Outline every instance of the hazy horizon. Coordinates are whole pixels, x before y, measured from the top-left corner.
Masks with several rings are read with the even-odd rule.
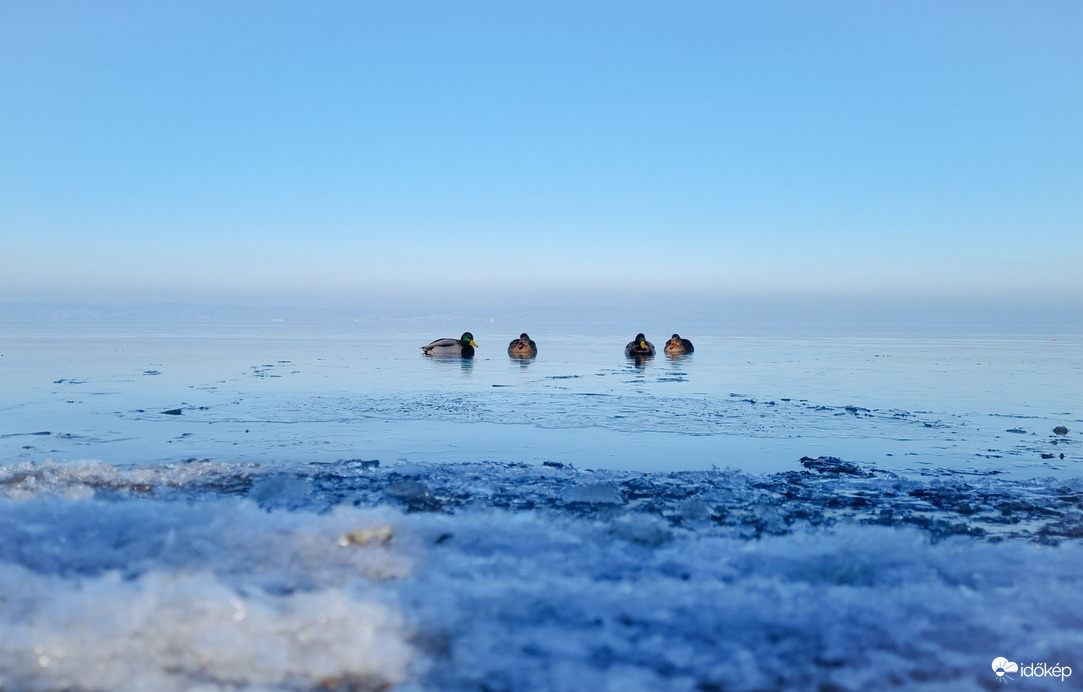
[[[647,329],[664,324],[669,330],[709,324],[738,327],[878,327],[901,333],[929,328],[945,332],[986,328],[1037,334],[1067,335],[1083,333],[1083,309],[1053,301],[1045,303],[989,303],[861,300],[831,301],[802,299],[797,296],[747,299],[622,301],[617,299],[559,303],[515,302],[462,302],[359,300],[352,304],[205,302],[64,302],[42,301],[0,303],[0,320],[51,320],[226,321],[251,321],[288,320],[298,322],[403,321],[462,324],[464,329],[482,329],[491,321],[513,324],[563,323],[602,326],[609,324],[643,324]]]
[[[315,6],[280,2],[84,3],[48,1],[0,6],[0,126],[5,164],[0,173],[0,302],[207,303],[333,307],[431,305],[435,311],[489,305],[557,306],[707,303],[756,317],[762,311],[815,319],[973,319],[1079,319],[1083,304],[1083,204],[1083,161],[1082,5],[1062,0],[1027,6],[1009,2],[645,3],[334,3]]]

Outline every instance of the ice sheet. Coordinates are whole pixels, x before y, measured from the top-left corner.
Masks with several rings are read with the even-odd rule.
[[[11,331],[0,364],[6,388],[0,392],[0,460],[99,459],[128,463],[207,459],[246,462],[324,460],[364,454],[387,461],[561,461],[587,467],[682,471],[732,465],[755,473],[786,469],[802,456],[832,455],[868,461],[913,475],[941,469],[1067,477],[1078,475],[1083,421],[1077,407],[1083,372],[1078,336],[1052,340],[1020,336],[861,337],[728,336],[715,331],[699,337],[695,355],[678,359],[659,357],[640,366],[623,357],[621,333],[577,334],[562,324],[538,335],[540,356],[528,363],[506,357],[504,334],[490,333],[473,361],[425,359],[416,347],[435,332],[384,332],[348,325],[237,324],[115,325],[113,329],[95,323],[55,334],[35,324]]]
[[[1083,667],[1083,514],[1078,397],[1083,378],[1078,335],[749,335],[679,324],[698,346],[693,358],[630,363],[620,350],[635,331],[666,335],[677,325],[547,326],[487,322],[471,329],[481,345],[474,361],[438,361],[420,356],[419,344],[464,330],[450,321],[382,324],[90,322],[6,324],[0,368],[0,690],[743,690],[994,690],[1002,681],[990,664],[1001,656],[1020,663],[1011,685],[1028,689],[1077,689],[1079,678],[1022,677],[1027,665]],[[507,359],[502,346],[525,329],[540,343],[537,360]]]

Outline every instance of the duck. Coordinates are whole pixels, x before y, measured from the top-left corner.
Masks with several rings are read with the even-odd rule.
[[[655,353],[655,348],[653,344],[647,341],[643,333],[639,333],[633,340],[626,345],[625,351],[625,355],[631,357],[638,357],[653,356]]]
[[[681,338],[678,334],[674,333],[664,347],[664,352],[671,355],[688,354],[694,352],[694,347],[691,341],[687,339]]]
[[[473,335],[469,332],[464,332],[459,339],[449,338],[444,338],[436,340],[427,345],[421,347],[425,355],[470,358],[474,357],[474,349],[479,346],[474,340]]]
[[[520,358],[528,358],[537,356],[537,347],[535,342],[529,338],[528,334],[524,332],[517,339],[513,339],[509,344],[508,349],[509,356]]]

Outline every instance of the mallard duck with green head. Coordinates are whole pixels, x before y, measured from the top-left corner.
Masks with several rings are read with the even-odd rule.
[[[643,333],[638,333],[634,339],[626,345],[625,351],[625,355],[629,357],[643,357],[655,355],[655,347],[651,342],[647,341]]]
[[[675,333],[668,341],[663,349],[665,353],[671,355],[689,354],[694,352],[694,347],[691,341],[681,337]]]
[[[517,358],[531,358],[537,355],[537,347],[535,342],[524,332],[517,339],[513,339],[509,344],[508,349],[508,355]]]
[[[464,332],[459,339],[449,338],[444,338],[436,340],[427,345],[421,347],[425,355],[470,358],[474,357],[474,350],[478,345],[470,332]]]

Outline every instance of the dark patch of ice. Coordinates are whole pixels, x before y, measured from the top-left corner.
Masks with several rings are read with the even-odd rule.
[[[834,457],[820,457],[815,459],[808,457],[803,457],[799,462],[807,468],[821,474],[827,474],[838,475],[842,474],[863,477],[872,477],[872,473],[861,470],[854,464],[846,462]]]
[[[469,464],[395,464],[385,469],[357,459],[301,466],[287,473],[298,480],[290,488],[288,507],[325,511],[342,504],[377,506],[389,503],[409,511],[452,513],[498,509],[545,511],[557,516],[571,512],[575,516],[596,511],[650,514],[688,530],[752,538],[849,523],[916,527],[935,540],[957,535],[996,541],[1011,539],[1048,543],[1077,538],[1083,528],[1083,480],[1059,481],[1052,479],[1013,481],[999,478],[996,471],[975,471],[966,481],[956,480],[960,472],[930,471],[928,480],[909,480],[885,471],[830,457],[803,458],[803,470],[755,476],[738,471],[647,473],[578,469],[554,461],[538,466],[515,463],[482,462]],[[0,469],[0,494],[26,491],[67,493],[72,486],[116,494],[152,492],[162,496],[193,497],[225,495],[251,496],[265,505],[275,487],[285,489],[283,471],[255,466],[232,467],[191,459],[194,469],[178,479],[175,467],[126,470],[97,466],[74,473],[50,464],[28,464]]]

